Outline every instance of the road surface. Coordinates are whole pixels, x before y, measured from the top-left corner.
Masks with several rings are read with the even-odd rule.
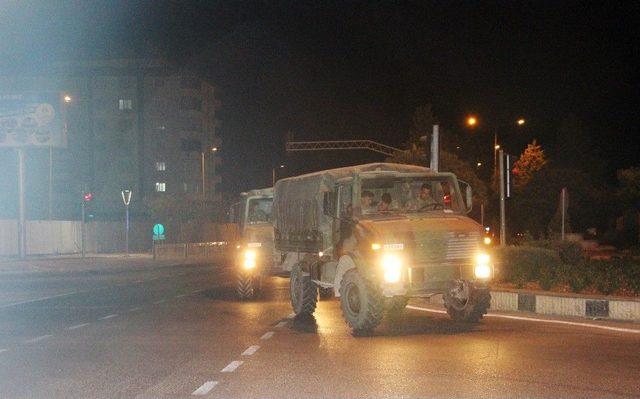
[[[490,316],[474,327],[455,324],[438,310],[415,300],[397,324],[383,323],[371,337],[353,337],[343,321],[337,300],[320,301],[314,320],[292,320],[288,296],[288,279],[271,277],[261,299],[241,303],[234,298],[232,271],[217,266],[207,265],[96,273],[45,274],[0,276],[0,398],[252,398],[477,397],[640,397],[640,336],[635,325],[574,320],[569,321],[602,325],[605,329],[586,326]]]

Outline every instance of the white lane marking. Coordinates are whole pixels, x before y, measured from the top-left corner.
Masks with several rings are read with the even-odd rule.
[[[489,317],[510,319],[543,323],[558,324],[593,328],[611,331],[632,333],[636,334],[640,334],[640,329],[632,329],[599,325],[595,324],[566,321],[560,320],[542,319],[530,317],[515,316],[498,314],[490,313],[492,314],[487,314],[483,317]],[[439,313],[446,313],[446,311],[430,309],[408,305],[407,308],[428,312]]]
[[[176,295],[175,298],[182,298],[187,296],[187,294],[183,294],[179,295]]]
[[[135,280],[134,283],[142,283],[145,281],[143,280]]]
[[[287,323],[286,321],[282,321],[278,323],[275,327],[275,328],[279,328],[284,327]]]
[[[217,381],[207,381],[201,386],[192,393],[192,395],[199,396],[205,395],[215,387],[218,383]]]
[[[29,300],[18,302],[2,305],[0,305],[0,308],[6,308],[10,307],[15,306],[32,303],[44,301],[52,299],[57,298],[73,295],[79,293],[75,291],[73,292],[72,292],[61,294],[45,297]]]
[[[205,289],[198,289],[200,290],[195,290],[191,292],[194,294],[199,293],[205,291]]]
[[[0,353],[7,352],[7,349],[0,349]]]
[[[222,372],[229,372],[229,373],[234,371],[245,362],[241,361],[233,361],[220,371]]]
[[[153,304],[160,304],[165,302],[166,300],[163,299],[158,301],[153,302]]]
[[[139,307],[134,307],[129,309],[129,312],[134,312],[139,311],[143,308],[141,307],[137,306]]]
[[[113,318],[118,316],[118,314],[112,314],[105,316],[99,319],[101,320],[105,320]]]
[[[259,339],[263,340],[267,340],[273,337],[274,333],[275,332],[271,331],[266,333]]]
[[[30,343],[34,343],[45,340],[52,337],[52,335],[48,334],[49,335],[44,335],[37,337],[25,341],[23,342],[28,344]]]
[[[296,318],[295,317],[296,315],[294,314],[296,313],[292,313],[288,315],[287,318],[290,319]]]
[[[68,326],[68,330],[73,330],[81,328],[89,325],[91,323],[81,323],[83,324],[79,324],[69,327]]]
[[[254,354],[259,350],[260,346],[256,345],[253,345],[249,347],[240,355],[245,356],[250,356]]]

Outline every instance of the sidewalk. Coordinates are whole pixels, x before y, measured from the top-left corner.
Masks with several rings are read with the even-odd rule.
[[[0,260],[0,275],[44,273],[49,274],[88,272],[104,272],[162,267],[211,263],[211,260],[191,259],[154,260],[151,254],[142,253],[126,255],[122,253],[116,254],[88,254],[84,259],[79,255],[68,255],[37,257],[29,257],[25,259],[6,259]]]

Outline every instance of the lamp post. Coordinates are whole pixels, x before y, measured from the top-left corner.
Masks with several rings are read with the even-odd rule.
[[[517,120],[504,124],[498,125],[493,127],[494,135],[493,145],[494,165],[494,170],[493,175],[495,180],[498,176],[498,153],[502,148],[498,140],[498,129],[506,127],[511,125],[515,122],[516,126],[522,126],[526,124],[526,120],[523,118],[518,118]],[[471,128],[475,128],[479,123],[478,117],[471,115],[466,118],[466,125]]]
[[[218,147],[211,147],[208,152],[202,151],[201,154],[201,167],[202,189],[202,193],[203,201],[206,200],[206,176],[205,157],[207,153],[214,153],[218,151]]]
[[[275,186],[276,178],[276,169],[284,169],[286,165],[282,164],[277,167],[273,167],[272,170],[272,187]]]
[[[125,206],[125,242],[126,256],[130,255],[129,254],[129,231],[130,227],[129,220],[129,205],[131,200],[132,194],[132,190],[122,190],[121,193],[122,199]]]

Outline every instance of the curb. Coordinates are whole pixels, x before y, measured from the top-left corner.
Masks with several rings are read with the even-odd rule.
[[[559,295],[544,293],[501,291],[491,291],[491,310],[514,312],[525,312],[546,315],[579,317],[587,319],[606,319],[623,321],[640,322],[640,301],[636,300],[604,299],[596,299],[577,296]],[[442,304],[442,296],[438,295],[431,298],[431,303]]]

